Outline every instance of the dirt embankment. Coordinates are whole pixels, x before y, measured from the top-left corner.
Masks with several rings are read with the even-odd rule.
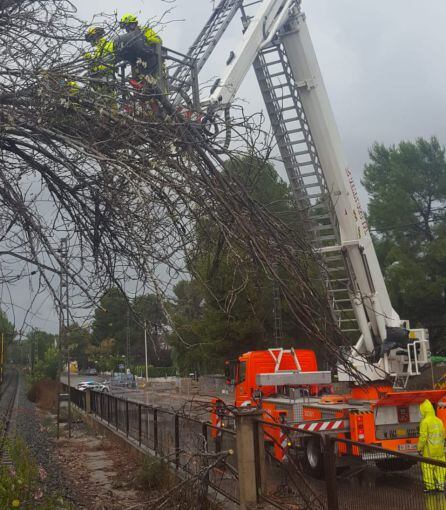
[[[44,379],[32,385],[28,392],[27,396],[30,401],[38,405],[38,407],[44,410],[48,411],[55,410],[57,406],[57,402],[58,396],[59,385],[56,381],[49,379]]]

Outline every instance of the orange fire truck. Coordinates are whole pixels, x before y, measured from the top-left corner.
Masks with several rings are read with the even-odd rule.
[[[390,384],[376,383],[363,386],[352,386],[349,392],[335,395],[331,382],[331,372],[318,371],[315,352],[308,350],[274,348],[269,350],[247,352],[236,360],[226,364],[227,382],[234,385],[236,407],[256,407],[263,410],[263,420],[290,425],[298,432],[307,431],[333,435],[366,444],[376,445],[386,449],[406,453],[416,452],[420,415],[419,406],[426,398],[438,406],[437,413],[446,425],[446,403],[441,402],[446,395],[446,390],[408,391],[395,391]],[[299,440],[299,446],[303,451],[303,466],[308,473],[316,477],[323,475],[322,455],[319,438],[303,435],[304,439]],[[276,459],[283,460],[296,445],[277,427],[265,427],[265,440],[271,445]],[[211,421],[217,426],[223,426],[225,418],[225,404],[216,397]],[[399,470],[411,467],[411,461],[386,462],[385,458],[377,461],[378,467],[388,470],[393,468]],[[339,443],[337,452],[339,459],[347,462],[353,457],[362,455],[358,448],[350,452]]]

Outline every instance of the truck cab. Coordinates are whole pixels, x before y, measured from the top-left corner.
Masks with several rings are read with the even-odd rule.
[[[289,395],[293,390],[303,396],[316,396],[322,393],[331,393],[331,372],[319,372],[316,356],[313,350],[272,348],[267,350],[246,352],[236,360],[226,363],[226,372],[227,382],[234,385],[235,391],[235,406],[240,407],[251,405],[257,401],[276,395]]]

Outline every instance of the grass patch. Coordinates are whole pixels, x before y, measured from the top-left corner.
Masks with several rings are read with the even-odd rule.
[[[31,454],[24,440],[20,437],[16,437],[7,441],[5,445],[6,450],[12,463],[11,465],[0,465],[0,509],[6,509],[17,508],[23,510],[39,509],[42,510],[75,510],[73,506],[57,494],[46,492],[45,482],[47,474],[44,468],[36,463]]]

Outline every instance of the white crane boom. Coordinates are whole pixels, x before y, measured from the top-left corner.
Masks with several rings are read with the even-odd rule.
[[[250,68],[254,67],[292,188],[300,208],[307,211],[314,248],[321,256],[326,268],[325,279],[334,315],[340,327],[357,321],[359,338],[349,360],[370,380],[381,380],[390,375],[397,380],[419,374],[419,367],[429,362],[429,344],[426,330],[413,330],[409,333],[392,306],[370,234],[344,154],[341,140],[304,15],[301,11],[299,0],[264,0],[255,3],[258,9],[253,16],[247,17],[242,2],[240,7],[244,24],[244,32],[238,49],[231,53],[225,72],[204,104],[213,110],[226,107],[233,99]],[[339,374],[340,380],[348,380],[350,376],[341,368]],[[343,328],[349,333],[355,330]]]

